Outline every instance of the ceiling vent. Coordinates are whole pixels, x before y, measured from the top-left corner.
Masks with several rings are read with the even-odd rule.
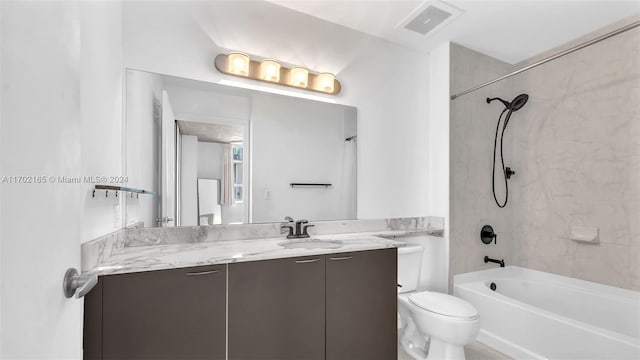
[[[419,34],[423,36],[432,34],[462,14],[462,10],[461,10],[441,1],[426,1],[409,14],[396,28],[402,28]]]

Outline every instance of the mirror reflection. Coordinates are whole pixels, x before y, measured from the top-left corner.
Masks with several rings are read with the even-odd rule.
[[[126,70],[126,168],[130,186],[156,192],[157,195],[126,198],[127,227],[186,226],[273,222],[281,221],[287,216],[314,221],[356,219],[357,110],[353,107],[140,71]]]

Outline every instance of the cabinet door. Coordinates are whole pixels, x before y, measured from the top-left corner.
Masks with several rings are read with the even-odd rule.
[[[84,298],[83,329],[83,359],[88,360],[97,360],[102,359],[102,317],[103,281],[104,277],[99,277],[98,283]]]
[[[343,359],[348,360],[397,359],[397,249],[384,249],[349,253],[326,255],[326,359],[333,360]]]
[[[226,265],[200,267],[106,276],[102,279],[103,310],[102,359],[225,359],[225,347]]]
[[[241,360],[262,359],[287,360],[324,359],[325,315],[324,299],[325,295],[325,266],[323,256],[303,257],[229,264],[229,313],[229,360]]]

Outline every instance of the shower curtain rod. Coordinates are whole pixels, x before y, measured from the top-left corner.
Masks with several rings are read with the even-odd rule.
[[[610,32],[560,52],[517,70],[495,79],[450,96],[451,100],[454,100],[459,97],[480,89],[497,82],[526,71],[541,65],[592,45],[637,27],[640,26],[640,20]]]

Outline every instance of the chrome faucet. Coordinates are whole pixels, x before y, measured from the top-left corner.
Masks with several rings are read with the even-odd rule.
[[[309,224],[308,220],[304,219],[299,220],[294,222],[294,220],[288,216],[284,218],[286,222],[281,225],[281,229],[288,229],[288,233],[287,238],[289,239],[302,238],[309,238],[310,236],[308,232],[308,228],[316,225]]]

